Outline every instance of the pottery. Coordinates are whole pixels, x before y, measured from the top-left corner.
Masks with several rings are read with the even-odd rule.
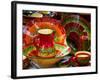
[[[88,65],[91,57],[91,53],[86,51],[79,51],[75,53],[76,61],[77,61],[79,65]]]

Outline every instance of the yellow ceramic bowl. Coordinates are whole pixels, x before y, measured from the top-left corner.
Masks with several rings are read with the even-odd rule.
[[[31,61],[39,65],[40,68],[47,68],[54,67],[56,63],[62,59],[64,57],[54,58],[44,58],[38,57],[34,57],[30,59],[32,60]]]

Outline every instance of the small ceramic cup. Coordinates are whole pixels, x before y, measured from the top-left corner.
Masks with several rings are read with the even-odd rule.
[[[84,66],[89,64],[91,56],[91,53],[87,51],[79,51],[75,53],[76,60],[78,64]]]

